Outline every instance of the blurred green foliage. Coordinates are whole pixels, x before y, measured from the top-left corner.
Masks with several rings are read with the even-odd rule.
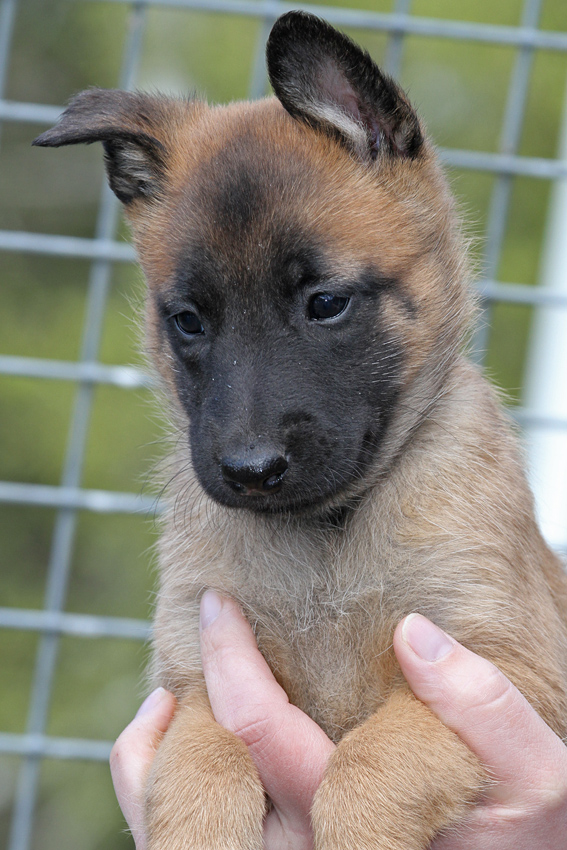
[[[123,4],[66,0],[19,0],[5,95],[9,100],[59,105],[83,87],[118,85],[129,12]],[[401,80],[426,120],[431,135],[440,146],[496,151],[516,52],[512,48],[409,36],[405,41]],[[5,122],[0,142],[0,229],[93,236],[103,176],[99,146],[73,148],[60,152],[31,149],[30,140],[43,128]],[[163,8],[149,10],[138,86],[169,91],[198,90],[214,102],[246,97],[261,25],[252,19]],[[83,261],[3,252],[0,256],[0,353],[75,361],[81,349],[89,265]],[[142,694],[146,648],[130,641],[62,639],[47,732],[54,735],[112,739],[129,720]],[[79,518],[66,610],[118,616],[149,617],[154,580],[152,549],[157,523],[137,516],[108,516],[82,513]],[[60,481],[76,387],[68,382],[0,377],[0,479],[53,484]],[[34,834],[34,850],[117,850],[132,846],[114,799],[106,765],[46,761],[42,768],[40,800]],[[146,393],[101,386],[96,389],[83,477],[85,487],[148,492],[147,476],[160,454],[161,427],[159,412]],[[55,515],[54,510],[4,505],[0,511],[1,605],[41,609]],[[498,279],[536,285],[550,186],[544,181],[516,178]],[[549,52],[535,56],[520,152],[528,156],[554,157],[563,105],[567,56]],[[101,348],[104,363],[141,363],[141,343],[136,319],[145,293],[138,270],[120,264],[114,271]],[[34,634],[0,630],[0,730],[24,732],[38,637]],[[499,306],[493,312],[487,367],[512,400],[519,398],[531,313],[527,307]],[[521,0],[414,0],[412,14],[516,26],[521,20]],[[480,260],[494,176],[454,171],[451,180]],[[19,760],[0,758],[0,850],[5,847]],[[567,4],[562,0],[543,2],[542,28],[567,31]],[[381,62],[389,41],[383,33],[351,32]],[[363,0],[347,3],[336,0],[333,4],[390,12],[393,0]]]

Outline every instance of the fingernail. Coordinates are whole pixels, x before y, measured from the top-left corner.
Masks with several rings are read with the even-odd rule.
[[[222,599],[215,591],[207,590],[203,595],[201,600],[200,615],[200,628],[203,630],[213,623],[218,616],[222,608]]]
[[[162,687],[158,687],[146,698],[138,710],[135,716],[138,717],[142,716],[152,711],[163,699],[166,693],[165,689]]]
[[[413,612],[405,620],[402,627],[402,638],[421,659],[428,662],[439,661],[448,655],[454,645],[454,641],[439,628],[423,616]]]

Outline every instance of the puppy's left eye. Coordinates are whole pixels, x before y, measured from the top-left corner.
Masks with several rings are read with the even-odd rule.
[[[310,320],[320,321],[337,317],[345,311],[350,299],[346,296],[334,295],[330,293],[317,293],[310,299],[308,307],[308,315]]]
[[[199,318],[196,313],[189,311],[185,311],[174,316],[174,322],[183,335],[188,336],[192,336],[204,333],[204,328]]]

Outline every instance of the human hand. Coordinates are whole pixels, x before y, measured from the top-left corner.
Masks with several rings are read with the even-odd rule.
[[[489,662],[467,650],[419,614],[412,614],[399,623],[394,636],[394,649],[405,677],[412,690],[478,757],[493,780],[484,798],[455,830],[438,837],[432,844],[431,850],[558,850],[567,847],[567,748],[504,675]]]
[[[111,751],[110,760],[111,773],[115,791],[120,807],[130,829],[137,850],[147,850],[144,810],[144,797],[145,785],[150,768],[161,739],[173,717],[176,706],[176,701],[173,695],[161,687],[147,697],[134,718],[117,739]]]
[[[469,652],[419,615],[410,615],[396,629],[393,648],[412,691],[481,758],[495,780],[483,802],[473,809],[460,829],[437,838],[431,850],[535,850],[559,850],[567,845],[567,749],[503,675],[488,662]],[[250,628],[235,603],[207,592],[202,605],[202,660],[215,719],[245,740],[274,806],[265,820],[265,850],[308,850],[313,846],[308,811],[334,745],[310,719],[290,703],[260,654]],[[143,819],[143,787],[157,744],[174,711],[174,697],[164,692],[122,733],[113,750],[113,777],[119,802],[135,838],[137,850],[144,850]]]
[[[264,823],[264,850],[311,850],[313,844],[310,819],[310,810],[314,795],[321,781],[329,756],[336,747],[310,718],[290,703],[286,693],[277,683],[258,648],[250,626],[234,602],[207,591],[203,598],[201,608],[201,654],[209,698],[216,720],[223,726],[241,737],[247,745],[272,804]],[[146,850],[146,838],[144,824],[144,787],[158,744],[174,713],[176,699],[166,691],[158,688],[144,703],[134,719],[118,738],[111,753],[111,773],[118,801],[132,833],[137,850]]]

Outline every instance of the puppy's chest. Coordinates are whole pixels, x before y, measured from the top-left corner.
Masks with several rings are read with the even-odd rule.
[[[228,561],[232,567],[226,591],[238,599],[254,628],[260,649],[292,702],[308,714],[335,740],[369,716],[386,697],[399,673],[391,647],[393,632],[406,602],[395,586],[394,553],[389,545],[362,548],[358,545],[361,535],[303,533],[279,535],[277,529],[269,538],[250,535],[233,541],[232,554]]]
[[[377,587],[367,589],[337,606],[326,594],[313,592],[302,603],[297,599],[280,599],[277,606],[263,609],[258,598],[247,612],[254,626],[259,646],[279,682],[286,691],[291,701],[315,720],[333,740],[338,741],[345,733],[365,720],[385,698],[398,674],[391,646],[392,633],[395,626],[393,618],[384,613],[381,605],[382,589]]]

